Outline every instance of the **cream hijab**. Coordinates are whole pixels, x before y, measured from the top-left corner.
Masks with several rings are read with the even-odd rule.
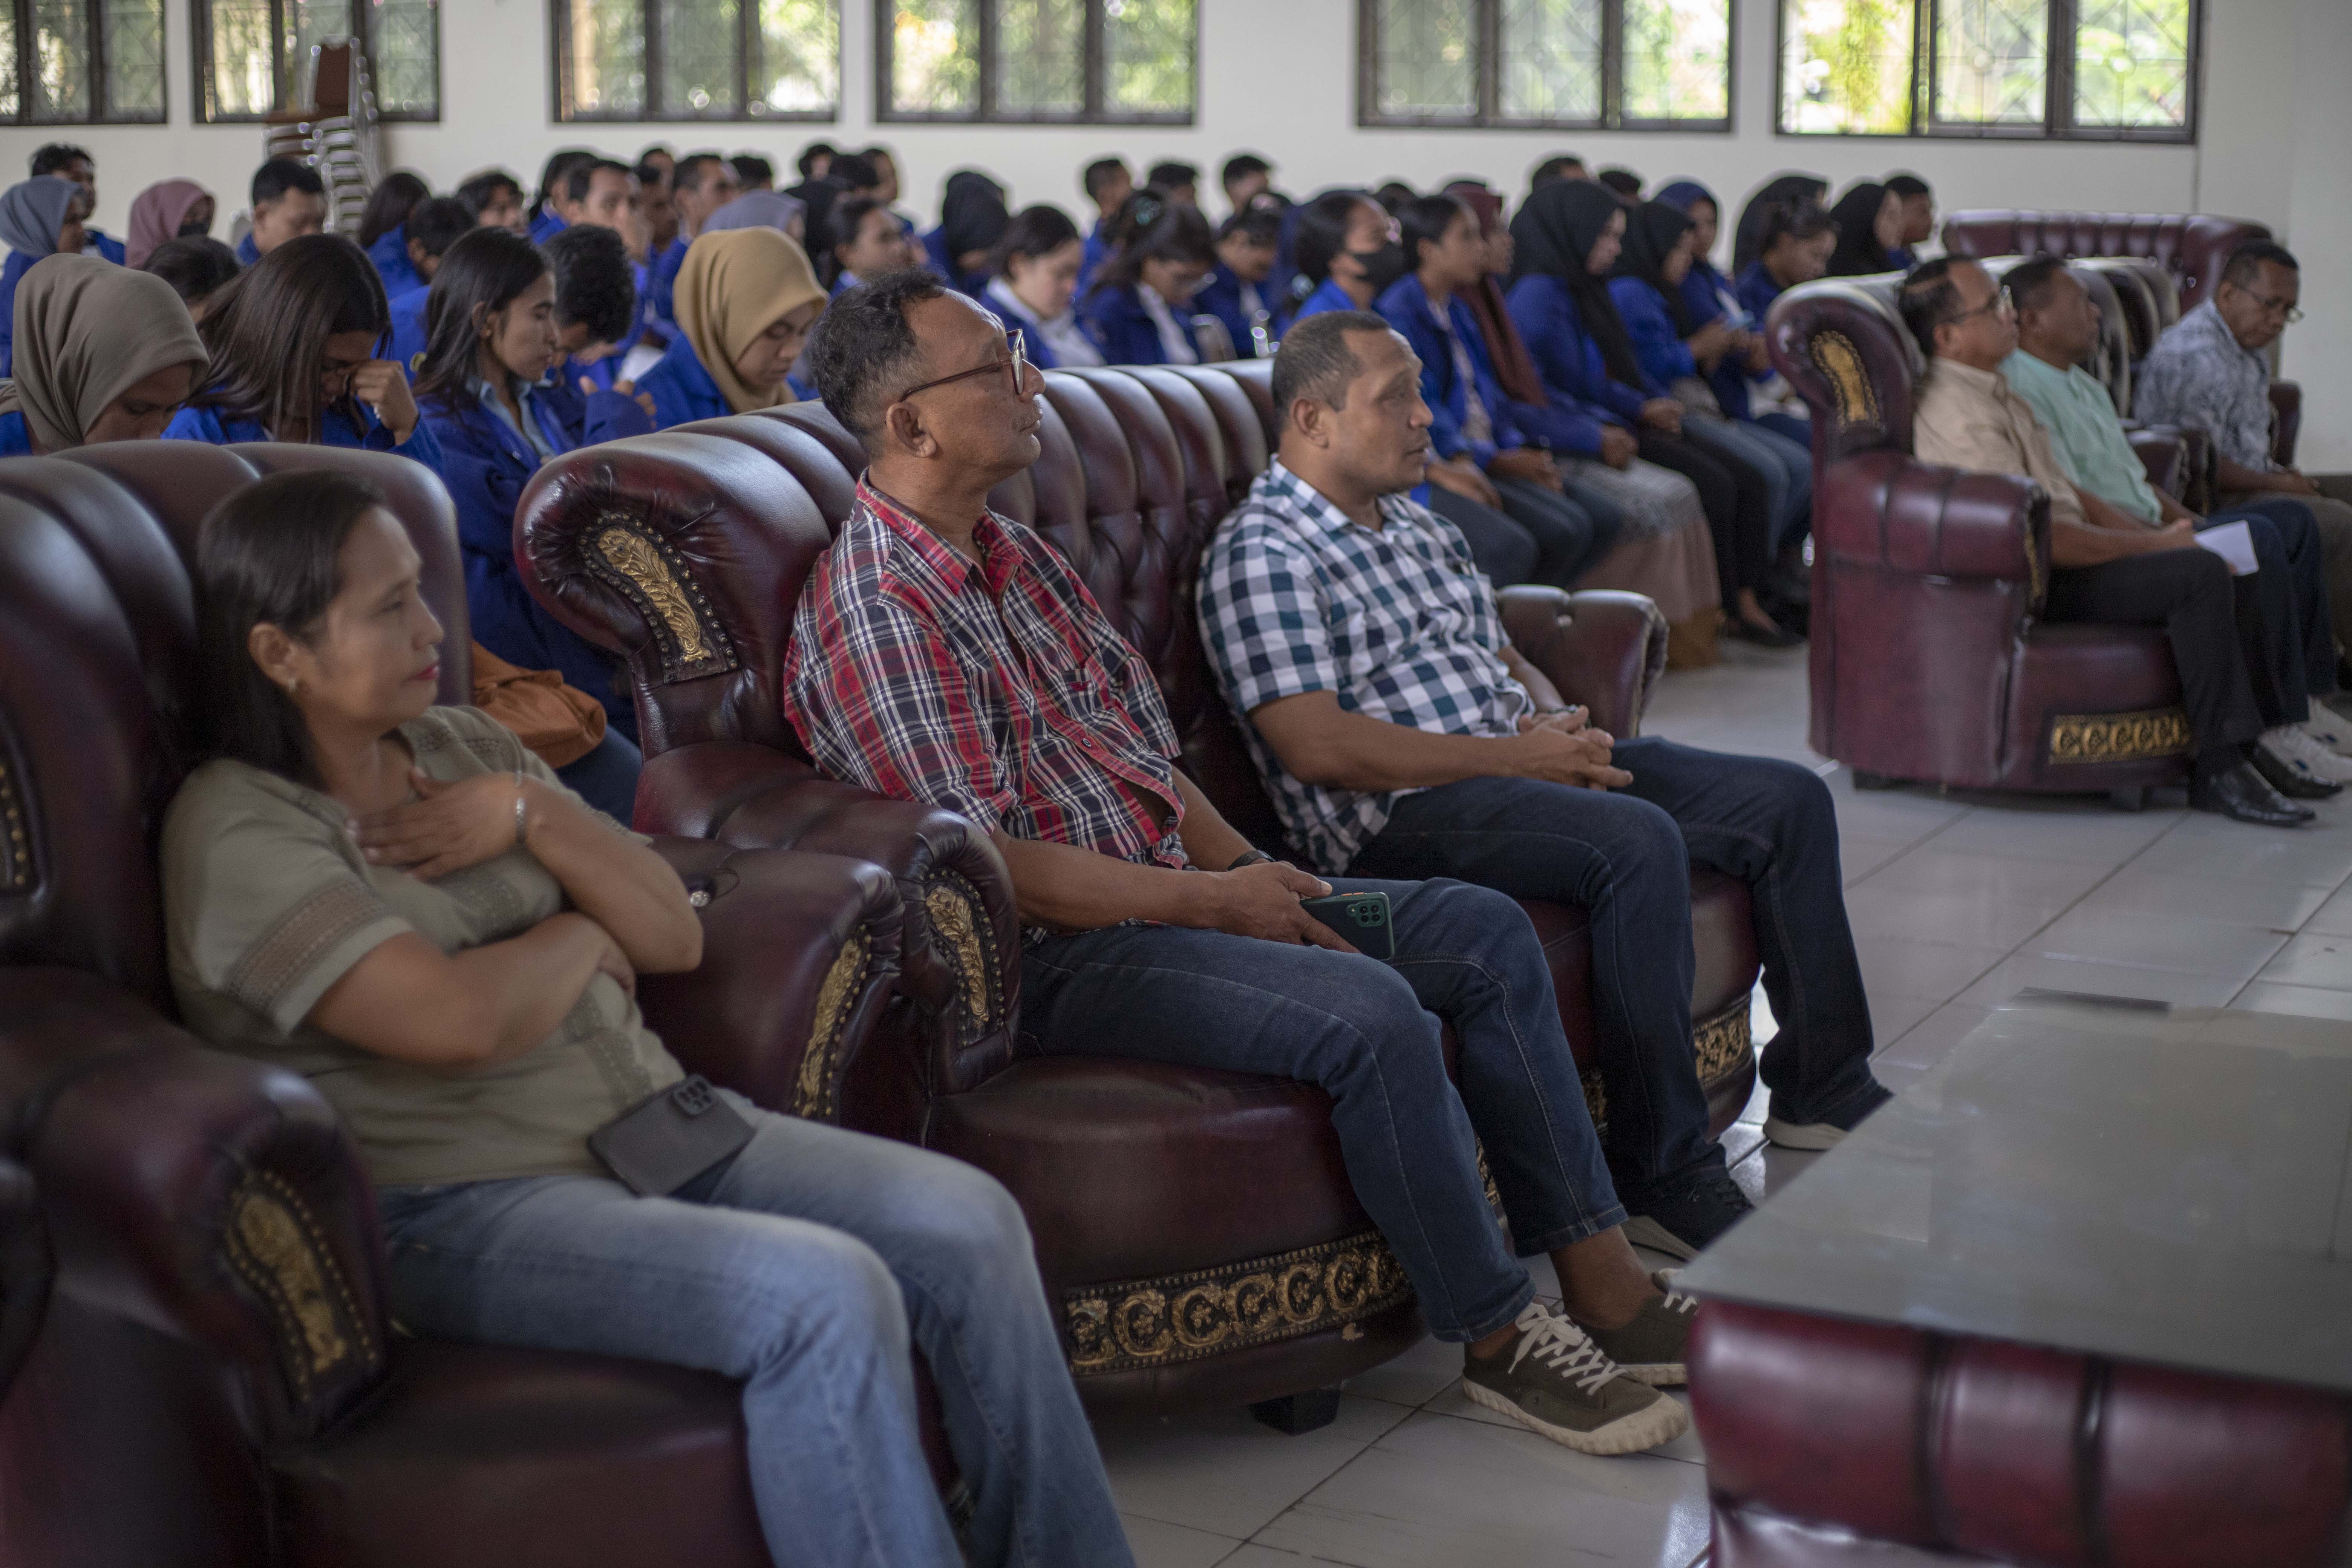
[[[775,228],[758,227],[703,233],[692,242],[675,284],[675,319],[708,374],[726,398],[731,412],[741,413],[794,400],[788,385],[755,387],[744,382],[734,369],[738,356],[783,316],[804,305],[827,300],[801,246]]]
[[[0,414],[22,412],[36,448],[51,453],[81,446],[87,430],[116,398],[148,375],[173,365],[190,364],[200,375],[210,356],[185,307],[171,286],[159,277],[114,265],[94,255],[60,254],[45,258],[23,273],[14,303],[13,379],[0,382]]]

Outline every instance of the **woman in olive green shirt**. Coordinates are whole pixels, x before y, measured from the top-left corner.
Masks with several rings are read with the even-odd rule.
[[[1131,1562],[1064,1363],[1018,1207],[982,1172],[923,1151],[767,1111],[719,1091],[752,1130],[740,1152],[668,1196],[640,1196],[604,1173],[588,1135],[683,1077],[635,1005],[635,974],[690,970],[700,961],[701,930],[680,880],[644,842],[584,805],[508,731],[476,710],[435,708],[441,627],[420,596],[416,552],[372,486],[331,471],[272,476],[236,494],[205,521],[197,552],[199,646],[211,760],[189,776],[166,816],[162,860],[171,975],[185,1020],[213,1045],[301,1071],[338,1107],[381,1190],[394,1316],[424,1333],[649,1359],[709,1369],[742,1381],[753,1492],[773,1555],[794,1563],[954,1566],[964,1561],[920,1450],[909,1348],[919,1344],[938,1380],[950,1447],[974,1500],[963,1540],[974,1562],[1114,1566]]]

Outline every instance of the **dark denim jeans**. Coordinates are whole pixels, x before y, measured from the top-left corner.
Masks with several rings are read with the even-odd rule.
[[[1611,1172],[1626,1206],[1639,1214],[1723,1153],[1708,1134],[1706,1100],[1696,1079],[1690,1004],[1695,965],[1687,876],[1692,862],[1737,877],[1749,884],[1765,986],[1780,1030],[1762,1054],[1761,1075],[1782,1118],[1811,1122],[1885,1097],[1867,1068],[1874,1038],[1859,966],[1844,910],[1833,804],[1822,780],[1797,763],[1708,752],[1656,738],[1620,741],[1615,760],[1634,776],[1631,786],[1610,793],[1517,778],[1476,778],[1406,795],[1349,869],[1362,875],[1462,878],[1514,896],[1573,902],[1591,912],[1595,1044],[1609,1105],[1606,1149]]]
[[[1207,931],[1130,924],[1045,939],[1024,951],[1021,1026],[1024,1047],[1038,1052],[1126,1057],[1297,1078],[1327,1089],[1353,1189],[1401,1262],[1439,1340],[1471,1342],[1511,1322],[1534,1294],[1528,1276],[1506,1247],[1476,1170],[1480,1139],[1518,1250],[1528,1256],[1584,1239],[1623,1222],[1582,1095],[1539,944],[1523,912],[1507,898],[1459,882],[1333,882],[1340,891],[1383,889],[1391,898],[1394,963]],[[1454,1025],[1459,1039],[1459,1091],[1447,1078],[1440,1041],[1442,1022]]]

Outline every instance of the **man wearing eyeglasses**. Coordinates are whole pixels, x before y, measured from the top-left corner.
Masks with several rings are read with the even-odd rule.
[[[2153,529],[2076,486],[2053,455],[2049,433],[2000,371],[2020,341],[2011,303],[1980,264],[1949,257],[1920,264],[1906,276],[1898,299],[1902,317],[1931,364],[1916,394],[1913,447],[1916,458],[1970,470],[2028,476],[2049,492],[2051,579],[2044,607],[2047,619],[2162,627],[2174,653],[2194,747],[2190,805],[2252,824],[2285,827],[2309,822],[2315,814],[2286,798],[2258,771],[2248,752],[2265,729],[2239,644],[2231,574],[2221,556],[2198,547],[2194,526],[2186,517]]]
[[[1066,560],[1034,531],[988,510],[989,490],[1038,458],[1043,380],[994,316],[926,272],[886,274],[835,299],[814,335],[808,363],[828,408],[861,442],[868,459],[854,511],[803,593],[782,679],[783,710],[823,770],[867,790],[955,810],[989,834],[1007,866],[1024,930],[1020,1024],[1024,1051],[1115,1056],[1299,1079],[1325,1088],[1355,1194],[1392,1247],[1438,1339],[1465,1344],[1469,1396],[1580,1452],[1629,1453],[1671,1440],[1688,1418],[1656,1385],[1681,1381],[1694,1301],[1665,1290],[1639,1263],[1588,1111],[1536,931],[1509,897],[1459,881],[1338,881],[1339,893],[1385,896],[1393,957],[1383,963],[1344,941],[1301,903],[1336,887],[1253,848],[1175,763],[1181,747],[1150,668],[1112,626]],[[1566,1310],[1538,1301],[1513,1249],[1550,1256]],[[1480,1142],[1511,1225],[1507,1246],[1485,1197]],[[1460,1089],[1449,1080],[1440,1032],[1450,1024],[1459,1042]]]
[[[2324,494],[2318,482],[2274,458],[2269,352],[2289,325],[2301,320],[2299,264],[2288,250],[2266,240],[2243,245],[2231,255],[2213,296],[2163,333],[2135,377],[2135,416],[2144,424],[2173,424],[2210,432],[2218,453],[2217,510],[2227,510],[2281,494],[2309,506],[2322,532],[2336,643],[2352,650],[2352,496]]]

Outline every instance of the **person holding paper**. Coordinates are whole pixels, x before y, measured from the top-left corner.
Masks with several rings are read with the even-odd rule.
[[[2306,727],[2313,717],[2311,699],[2336,689],[2336,658],[2322,542],[2311,509],[2292,496],[2271,496],[2201,519],[2152,485],[2123,431],[2107,388],[2080,366],[2095,344],[2100,317],[2088,291],[2061,258],[2044,256],[2011,269],[2002,284],[2014,310],[2020,347],[2002,363],[2002,374],[2049,431],[2054,458],[2080,490],[2152,529],[2184,521],[2234,567],[2240,644],[2267,728],[2258,744],[2294,777],[2320,784],[2352,783],[2352,764]]]
[[[1920,264],[1906,277],[1898,299],[1904,321],[1931,363],[1916,398],[1913,448],[1921,461],[2032,478],[2049,493],[2051,578],[2045,606],[2046,618],[2163,627],[2175,658],[2196,753],[2189,801],[2194,807],[2260,826],[2299,826],[2315,815],[2277,787],[2289,775],[2255,743],[2265,729],[2241,651],[2230,568],[2218,555],[2196,548],[2196,532],[2186,518],[2154,529],[2076,486],[2052,453],[2049,433],[2000,372],[2019,342],[2010,300],[1974,260],[1945,257]]]

